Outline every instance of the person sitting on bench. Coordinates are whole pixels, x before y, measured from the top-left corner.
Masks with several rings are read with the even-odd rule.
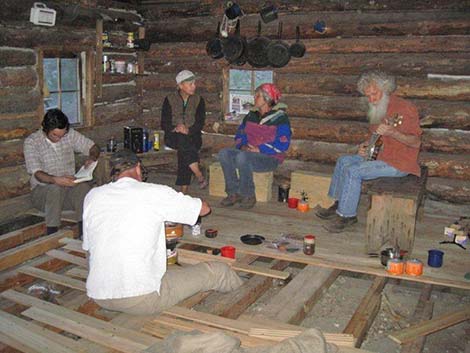
[[[267,172],[275,170],[280,163],[284,160],[286,152],[290,144],[291,134],[290,123],[283,104],[278,104],[281,94],[274,84],[266,83],[259,86],[255,91],[254,106],[250,112],[246,115],[238,129],[235,136],[236,148],[224,148],[217,154],[224,174],[225,184],[225,190],[228,196],[221,201],[221,205],[226,207],[240,203],[240,208],[251,209],[256,202],[253,172]]]
[[[358,154],[343,156],[338,159],[331,181],[328,195],[337,201],[329,208],[321,208],[316,211],[318,218],[331,220],[323,227],[332,233],[338,233],[357,222],[357,210],[360,197],[362,181],[375,179],[381,177],[401,177],[411,174],[420,176],[420,168],[418,164],[418,158],[422,131],[419,124],[419,117],[417,109],[414,104],[393,94],[396,88],[395,78],[379,70],[362,74],[357,84],[358,91],[368,98],[369,106],[368,116],[370,127],[371,136],[369,140],[359,145]],[[379,137],[382,141],[381,149],[374,149],[371,143]]]

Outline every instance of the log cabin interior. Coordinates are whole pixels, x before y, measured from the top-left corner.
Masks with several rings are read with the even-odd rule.
[[[470,2],[466,0],[275,0],[267,3],[250,0],[232,1],[243,10],[239,17],[241,35],[251,40],[257,36],[261,10],[267,9],[262,22],[261,36],[278,40],[278,23],[283,22],[282,39],[291,45],[296,42],[296,26],[300,28],[300,42],[306,46],[305,56],[291,58],[286,66],[257,68],[242,62],[229,63],[225,58],[214,59],[206,52],[206,44],[219,33],[216,29],[230,3],[212,0],[44,0],[44,8],[30,0],[1,0],[0,19],[0,352],[160,352],[161,342],[174,331],[222,332],[240,340],[243,349],[277,345],[309,328],[320,328],[327,342],[336,344],[340,352],[470,352],[470,221],[460,217],[470,217]],[[175,90],[175,75],[185,68],[197,74],[197,90],[207,103],[200,162],[211,183],[207,191],[191,186],[190,195],[206,199],[213,206],[212,214],[202,220],[202,235],[194,238],[189,227],[178,243],[178,262],[183,266],[209,260],[226,261],[245,281],[236,293],[201,292],[158,315],[141,317],[104,310],[86,295],[87,263],[73,215],[64,215],[61,230],[46,236],[43,216],[32,207],[23,151],[24,138],[40,128],[45,111],[53,106],[65,110],[75,129],[103,148],[93,183],[95,187],[107,182],[106,148],[111,139],[122,148],[124,126],[139,126],[160,136],[160,150],[139,154],[149,169],[149,181],[174,186],[177,153],[163,149],[161,110],[164,97]],[[353,154],[368,134],[367,101],[357,90],[356,83],[361,72],[381,69],[397,77],[397,95],[416,104],[423,132],[419,163],[428,170],[424,181],[411,193],[407,184],[391,185],[392,191],[379,184],[364,188],[359,208],[359,222],[343,234],[329,234],[312,210],[301,212],[278,200],[278,189],[289,183],[291,198],[306,190],[311,208],[332,204],[326,194],[336,160],[342,155]],[[256,176],[258,204],[250,210],[217,206],[225,192],[215,156],[222,148],[232,146],[240,115],[260,82],[273,82],[280,88],[290,121],[293,136],[285,161],[273,174]],[[398,244],[425,265],[423,275],[391,274],[380,262],[380,249]],[[55,10],[54,25],[33,24],[32,7]],[[304,255],[301,240],[307,233],[316,235],[315,255]],[[442,268],[428,266],[428,251],[435,248],[444,252]],[[245,234],[259,234],[267,239],[259,246],[241,244],[239,237]],[[235,260],[215,255],[213,250],[229,244],[236,248]],[[444,231],[460,220],[459,242]],[[143,48],[127,48],[129,31]],[[204,236],[205,229],[218,229],[218,237],[210,238]],[[279,247],[282,239],[290,239],[290,245]],[[50,21],[51,13],[46,11],[44,22]]]

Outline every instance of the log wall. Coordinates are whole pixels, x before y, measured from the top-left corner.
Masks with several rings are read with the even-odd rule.
[[[398,84],[398,95],[413,101],[419,109],[424,134],[420,161],[429,168],[428,192],[434,197],[454,202],[470,202],[470,32],[469,3],[457,1],[433,1],[430,7],[429,1],[389,1],[373,2],[357,0],[341,4],[322,1],[277,1],[284,30],[283,37],[290,43],[294,42],[296,24],[301,26],[301,37],[308,50],[303,58],[293,60],[284,68],[274,70],[276,82],[283,93],[283,102],[288,104],[294,139],[287,158],[303,161],[306,169],[311,162],[333,165],[338,156],[354,151],[354,146],[364,140],[367,133],[366,109],[368,103],[356,90],[357,77],[365,70],[382,69],[396,75]],[[147,19],[147,36],[156,42],[146,56],[145,68],[150,75],[143,79],[143,123],[152,128],[158,128],[163,98],[174,89],[174,78],[177,72],[183,69],[193,70],[199,77],[198,88],[206,100],[207,116],[204,152],[211,154],[230,144],[236,126],[223,123],[222,93],[224,88],[223,71],[230,68],[252,69],[248,64],[242,67],[228,65],[224,60],[212,60],[206,55],[205,46],[208,39],[212,38],[217,22],[221,20],[222,6],[211,0],[195,1],[185,4],[143,0],[139,10]],[[239,2],[245,13],[241,23],[241,33],[249,38],[255,36],[260,2],[248,0]],[[428,74],[467,76],[467,80],[428,79]],[[318,19],[325,20],[328,28],[325,34],[315,33],[313,23]],[[277,32],[277,21],[263,27],[263,35],[273,38]]]

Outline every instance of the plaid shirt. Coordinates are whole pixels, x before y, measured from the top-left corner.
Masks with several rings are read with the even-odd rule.
[[[59,142],[55,143],[50,142],[43,131],[39,130],[26,138],[24,144],[24,153],[27,172],[31,175],[30,183],[32,189],[38,185],[44,185],[33,176],[38,171],[42,171],[50,175],[57,176],[75,175],[75,159],[74,152],[82,153],[89,156],[89,150],[94,144],[94,142],[71,128],[68,132]]]

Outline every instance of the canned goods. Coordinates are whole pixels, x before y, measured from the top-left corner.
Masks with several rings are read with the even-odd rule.
[[[418,276],[422,275],[423,271],[423,262],[417,259],[411,259],[406,262],[405,267],[405,273],[412,276]]]
[[[154,132],[154,137],[153,148],[155,151],[159,151],[160,147],[160,139],[159,134],[158,132]]]
[[[394,259],[389,259],[387,263],[387,272],[393,275],[400,275],[404,273],[404,261],[396,258],[392,258]]]
[[[127,47],[130,48],[134,48],[134,33],[132,32],[128,32],[127,43]]]

